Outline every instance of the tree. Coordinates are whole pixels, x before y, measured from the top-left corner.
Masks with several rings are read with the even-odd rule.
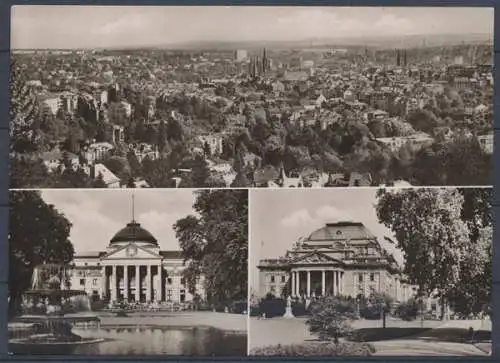
[[[107,188],[107,186],[103,178],[103,175],[100,171],[97,177],[92,183],[92,188]]]
[[[234,301],[247,299],[248,268],[246,268],[248,255],[248,190],[205,190],[197,192],[194,208],[199,216],[190,215],[177,221],[174,227],[189,274],[187,281],[192,292],[195,288],[194,284],[196,278],[203,274],[206,292],[212,304],[228,304]]]
[[[185,188],[196,187],[210,187],[209,182],[210,172],[207,163],[204,158],[200,155],[196,155],[192,162],[191,167],[191,173],[187,178],[183,179],[180,186]]]
[[[469,228],[470,243],[469,246],[470,250],[465,259],[461,263],[461,275],[462,284],[452,291],[452,295],[449,300],[453,305],[454,311],[465,316],[486,311],[491,302],[492,253],[493,239],[492,233],[493,221],[491,204],[492,196],[492,189],[482,188],[464,188],[458,190],[464,196],[464,202],[462,208],[461,218],[466,222]]]
[[[70,233],[71,223],[52,205],[46,204],[38,191],[12,191],[9,195],[10,200],[9,209],[9,233],[8,237],[9,245],[9,310],[12,314],[19,304],[22,293],[29,288],[32,274],[34,267],[40,264],[56,263],[67,264],[73,259],[74,251],[73,245],[68,238]]]
[[[204,154],[206,157],[210,157],[212,154],[211,148],[209,143],[205,141],[203,145],[203,150]]]
[[[339,338],[351,332],[352,331],[351,322],[357,318],[357,309],[353,300],[340,296],[324,296],[310,304],[310,317],[306,322],[311,333],[317,335],[320,340],[333,340],[335,344],[339,344]]]
[[[10,158],[10,167],[9,172],[10,188],[48,188],[52,187],[52,177],[49,173],[46,167],[40,159],[34,159],[27,157],[16,156]]]
[[[39,147],[38,141],[40,136],[36,127],[36,120],[38,111],[38,107],[34,96],[30,87],[27,86],[24,78],[18,65],[13,61],[10,68],[11,70],[10,84],[11,98],[9,113],[10,119],[9,133],[10,139],[10,151],[23,153],[36,151]]]
[[[130,177],[127,182],[126,187],[129,188],[136,188],[136,186],[133,178],[131,177]]]
[[[435,293],[440,297],[442,305],[448,300],[455,290],[463,287],[462,276],[467,271],[461,271],[464,263],[470,256],[471,248],[468,224],[461,217],[464,198],[458,189],[420,189],[394,192],[379,191],[378,195],[377,214],[379,221],[392,230],[395,234],[398,248],[402,250],[405,256],[404,271],[408,276],[410,283],[418,285],[420,294],[429,295]]]

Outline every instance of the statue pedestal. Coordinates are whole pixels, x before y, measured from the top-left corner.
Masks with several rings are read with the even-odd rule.
[[[286,310],[284,315],[282,316],[285,318],[294,318],[294,315],[293,315],[291,307],[286,307]]]

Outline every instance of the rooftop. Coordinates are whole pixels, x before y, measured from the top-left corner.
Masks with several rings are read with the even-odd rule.
[[[145,242],[153,244],[157,246],[158,244],[156,239],[150,232],[143,228],[140,224],[135,221],[132,221],[114,235],[110,242],[111,244],[123,242]]]

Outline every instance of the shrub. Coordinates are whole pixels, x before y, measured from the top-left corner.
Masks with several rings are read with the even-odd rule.
[[[310,343],[286,345],[280,345],[270,346],[254,349],[250,353],[250,355],[263,356],[297,357],[318,356],[330,357],[333,356],[370,356],[375,353],[375,349],[372,345],[365,343],[344,342],[337,344],[321,342],[323,343]]]
[[[286,308],[286,302],[282,299],[264,299],[260,302],[259,306],[259,310],[261,314],[265,314],[267,316],[266,317],[270,318],[278,316],[283,316],[285,312]]]
[[[311,316],[306,322],[309,327],[309,331],[313,334],[317,335],[322,340],[328,340],[332,339],[336,342],[338,342],[338,338],[347,334],[352,331],[351,322],[357,318],[357,309],[356,305],[352,300],[339,296],[326,296],[320,298],[310,305],[309,309]]]
[[[253,317],[260,316],[261,314],[261,310],[260,312],[259,306],[251,306],[250,309],[250,316]]]
[[[248,308],[248,304],[247,301],[237,301],[232,304],[231,312],[237,314],[242,314],[246,312]]]
[[[294,301],[296,302],[292,302],[292,311],[293,315],[297,317],[300,316],[308,315],[309,313],[304,302],[298,301]]]
[[[395,311],[395,315],[403,320],[407,321],[411,321],[416,319],[418,315],[419,311],[419,306],[417,301],[413,299],[412,299],[407,302],[399,304],[396,309]]]

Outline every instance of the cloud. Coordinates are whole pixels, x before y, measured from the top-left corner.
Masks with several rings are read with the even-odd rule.
[[[126,15],[119,18],[113,21],[110,21],[98,29],[97,33],[105,35],[116,35],[122,33],[129,33],[134,32],[138,30],[146,24],[145,18],[146,17],[134,14],[132,15]]]
[[[41,197],[48,203],[54,205],[72,224],[70,239],[74,246],[76,251],[80,252],[95,251],[103,251],[108,245],[111,238],[131,220],[131,192],[123,190],[81,190],[77,191],[61,190],[44,190]],[[142,226],[153,234],[157,239],[161,248],[168,250],[178,250],[179,246],[172,227],[177,220],[193,213],[192,207],[194,196],[191,190],[135,190],[135,218]]]
[[[325,223],[332,223],[351,220],[350,214],[341,209],[331,206],[323,206],[316,210],[315,214],[319,220]]]
[[[288,16],[279,18],[277,22],[285,33],[296,33],[298,38],[311,37],[328,37],[340,33],[344,33],[359,32],[367,26],[364,23],[351,17],[340,17],[335,12],[321,8],[311,9],[301,9]]]
[[[162,249],[171,250],[179,250],[179,244],[172,227],[179,219],[186,216],[178,213],[164,213],[152,210],[139,215],[137,219],[145,229],[158,239],[160,235],[163,239],[159,240]]]
[[[375,24],[375,26],[379,32],[386,34],[400,34],[409,33],[414,31],[414,24],[408,19],[403,17],[399,17],[393,14],[386,14],[381,17]]]
[[[314,221],[308,210],[304,209],[301,209],[287,216],[281,220],[281,224],[284,226],[293,228],[295,227],[299,227],[313,223]]]
[[[291,228],[296,228],[301,229],[305,227],[311,228],[315,225],[322,225],[326,223],[333,223],[335,222],[353,220],[349,213],[342,209],[329,205],[324,205],[314,210],[312,214],[306,209],[301,209],[290,214],[281,220],[281,225]]]

